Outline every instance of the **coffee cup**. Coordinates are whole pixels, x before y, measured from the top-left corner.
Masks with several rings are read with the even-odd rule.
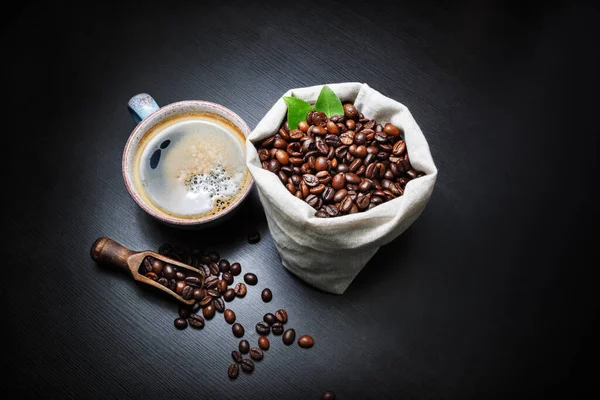
[[[171,226],[184,227],[206,227],[224,219],[232,214],[243,202],[253,186],[253,179],[245,164],[245,139],[251,132],[248,126],[236,113],[221,105],[206,101],[194,100],[184,100],[160,107],[149,93],[140,93],[128,100],[128,108],[137,124],[127,140],[122,157],[122,170],[126,188],[133,199],[144,211],[159,221]]]

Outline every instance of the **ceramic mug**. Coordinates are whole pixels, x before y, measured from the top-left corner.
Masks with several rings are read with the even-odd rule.
[[[139,93],[128,101],[128,108],[137,123],[126,142],[122,159],[122,170],[126,188],[136,203],[148,214],[167,225],[182,227],[204,227],[231,215],[245,199],[253,186],[253,179],[245,164],[245,140],[251,131],[247,125],[236,113],[221,105],[205,101],[193,100],[180,101],[160,107],[148,93]]]

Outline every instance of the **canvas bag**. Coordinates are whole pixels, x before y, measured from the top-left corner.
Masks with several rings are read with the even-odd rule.
[[[402,196],[364,212],[329,218],[314,217],[316,210],[290,193],[275,174],[262,168],[256,148],[263,140],[277,133],[287,114],[287,105],[283,99],[284,95],[297,97],[314,105],[323,85],[293,89],[282,95],[257,125],[246,141],[246,164],[253,178],[266,215],[269,230],[285,268],[309,284],[324,291],[336,294],[343,294],[355,277],[382,245],[389,243],[406,230],[422,213],[431,196],[437,176],[437,169],[433,161],[427,141],[414,118],[404,105],[383,95],[365,83],[349,82],[326,85],[344,102],[354,102],[356,107],[366,118],[373,119],[382,124],[389,122],[403,129],[410,161],[414,169],[425,172],[425,176],[409,181]]]

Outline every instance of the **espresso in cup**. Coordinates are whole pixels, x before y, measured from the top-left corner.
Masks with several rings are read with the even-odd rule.
[[[215,114],[193,112],[169,117],[149,129],[140,141],[133,158],[133,182],[144,201],[158,211],[177,218],[192,219],[208,217],[224,210],[236,201],[245,191],[251,180],[250,175],[245,165],[245,136],[235,125]]]
[[[202,100],[183,100],[160,107],[148,93],[139,93],[129,100],[128,107],[137,124],[129,136],[123,152],[122,170],[126,188],[137,204],[146,212],[160,221],[172,226],[187,227],[211,226],[240,206],[253,187],[253,180],[245,163],[246,138],[250,133],[249,127],[237,114],[222,105]]]

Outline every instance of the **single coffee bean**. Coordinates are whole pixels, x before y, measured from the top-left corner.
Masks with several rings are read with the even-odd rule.
[[[214,277],[218,277],[220,273],[220,269],[217,263],[213,262],[212,262],[208,265],[212,276]]]
[[[230,270],[230,265],[229,261],[225,259],[221,259],[218,264],[221,272],[229,272]]]
[[[212,304],[210,304],[203,309],[203,314],[206,319],[211,319],[214,317],[215,313],[215,306]]]
[[[199,303],[201,307],[206,307],[213,303],[213,297],[207,295],[201,299]]]
[[[280,309],[275,312],[275,316],[278,322],[280,322],[283,324],[287,323],[288,319],[288,315],[286,311],[284,309]]]
[[[254,370],[254,363],[252,360],[248,359],[243,359],[241,363],[241,367],[244,372],[248,373],[252,373]]]
[[[346,189],[342,188],[335,193],[333,200],[335,203],[339,203],[344,200],[347,196],[348,195],[348,191]]]
[[[258,231],[252,231],[248,236],[247,238],[249,243],[252,244],[258,243],[260,240],[260,235]]]
[[[284,333],[282,339],[284,344],[289,345],[293,343],[295,339],[295,330],[293,329],[287,329]]]
[[[279,335],[283,334],[284,330],[284,327],[282,323],[278,322],[276,322],[271,326],[271,330],[274,335]]]
[[[240,282],[236,284],[234,288],[234,291],[237,297],[243,297],[245,296],[247,292],[247,288],[245,284]]]
[[[154,281],[158,281],[159,278],[157,274],[151,271],[146,273],[145,272],[145,276],[150,279]]]
[[[249,353],[251,358],[254,360],[258,361],[263,359],[264,355],[263,351],[260,348],[254,347],[252,348],[251,348]]]
[[[352,103],[346,103],[343,105],[344,113],[345,117],[349,119],[354,119],[358,118],[359,114],[358,110],[355,107]]]
[[[233,334],[238,338],[243,336],[245,332],[245,330],[243,326],[239,323],[237,323],[237,322],[233,324],[232,329]]]
[[[335,392],[331,391],[325,391],[322,395],[321,400],[336,400],[336,396]]]
[[[191,310],[190,306],[180,303],[178,307],[178,313],[181,318],[187,318],[190,314],[190,310]]]
[[[224,281],[226,281],[228,285],[231,285],[234,281],[234,277],[228,272],[224,272],[221,277]]]
[[[230,364],[228,368],[228,374],[229,378],[234,379],[238,377],[239,373],[239,368],[238,364]]]
[[[175,292],[176,290],[177,285],[177,281],[174,279],[170,279],[168,283],[168,288],[173,291]]]
[[[236,315],[235,312],[230,309],[226,309],[224,312],[224,317],[227,323],[232,324],[234,323],[236,319]]]
[[[263,350],[267,350],[270,348],[270,344],[269,339],[265,336],[260,336],[258,340],[258,344],[261,349]]]
[[[219,292],[219,293],[223,293],[227,290],[228,286],[227,282],[225,280],[221,279],[222,280],[219,280],[216,286],[216,287]]]
[[[384,131],[387,135],[395,137],[399,135],[400,135],[401,132],[399,128],[396,126],[390,123],[386,123],[384,127]]]
[[[184,281],[186,277],[184,273],[180,271],[176,271],[175,274],[175,279],[179,281]]]
[[[188,276],[183,280],[189,285],[197,288],[202,286],[202,281],[200,277],[194,276]]]
[[[242,356],[240,352],[234,350],[231,354],[233,360],[237,363],[241,363],[242,359]]]
[[[277,322],[277,319],[275,315],[271,313],[266,313],[263,317],[263,321],[269,325],[269,326]]]
[[[266,288],[261,292],[261,298],[263,301],[264,302],[270,302],[272,299],[272,293],[270,289]]]
[[[197,314],[191,314],[187,319],[188,322],[191,327],[196,329],[200,329],[204,328],[205,324],[205,321],[203,317]]]
[[[204,275],[206,278],[210,276],[211,274],[210,268],[209,268],[208,264],[202,264],[199,266],[199,270],[200,268],[204,274]]]
[[[238,347],[241,354],[246,354],[248,353],[250,349],[250,345],[248,341],[246,340],[241,340]]]
[[[249,285],[256,285],[258,281],[257,277],[255,274],[251,273],[246,273],[244,276],[244,281]]]
[[[215,289],[209,289],[207,290],[206,291],[207,295],[208,295],[214,298],[219,297],[220,297],[221,294],[220,294],[219,290]]]
[[[256,324],[256,329],[257,333],[261,335],[265,335],[269,334],[270,330],[270,326],[265,322],[260,322]]]
[[[236,296],[234,289],[230,288],[224,292],[222,296],[223,296],[223,299],[227,302],[231,302]]]
[[[192,299],[193,295],[194,288],[192,286],[186,285],[183,289],[181,295],[183,298],[183,299],[187,300]]]
[[[183,291],[183,289],[187,286],[185,282],[183,281],[177,281],[175,291],[178,295],[181,295]]]
[[[312,337],[309,335],[303,335],[298,339],[298,343],[300,347],[305,348],[309,348],[313,346],[314,345],[314,341]]]
[[[161,284],[161,285],[169,287],[168,286],[168,279],[164,277],[160,277],[157,281],[157,283]]]
[[[231,264],[230,269],[230,273],[234,276],[238,276],[241,272],[241,267],[240,263],[236,262],[236,263]]]
[[[153,258],[153,259],[151,263],[151,268],[153,272],[159,275],[161,274],[164,267],[164,262],[161,260]]]
[[[214,299],[213,304],[217,312],[222,313],[224,312],[225,308],[224,300],[220,297]]]
[[[188,325],[188,323],[186,319],[180,317],[174,320],[174,324],[177,329],[185,329]]]

